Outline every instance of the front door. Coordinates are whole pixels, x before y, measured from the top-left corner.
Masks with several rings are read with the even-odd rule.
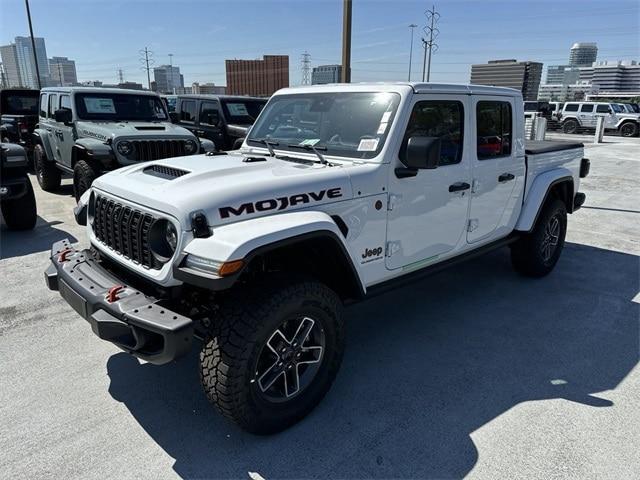
[[[411,106],[411,115],[405,127],[405,135],[397,156],[401,162],[404,157],[408,140],[412,136],[438,137],[441,141],[440,165],[435,169],[418,170],[415,176],[400,178],[391,168],[389,186],[389,210],[388,214],[386,264],[388,269],[421,267],[438,259],[455,249],[462,239],[466,224],[471,180],[471,171],[468,152],[469,143],[466,138],[469,129],[468,96],[461,100],[459,96],[447,95],[416,95]]]
[[[512,226],[517,210],[516,205],[521,196],[515,194],[523,189],[515,189],[516,185],[524,181],[525,168],[524,149],[514,144],[514,131],[518,131],[519,124],[516,120],[516,110],[513,97],[472,96],[472,106],[476,121],[471,137],[475,135],[475,147],[473,153],[473,177],[467,239],[469,243],[497,238],[507,234]]]
[[[198,125],[199,125],[197,133],[199,137],[205,138],[213,141],[219,151],[228,148],[225,144],[225,140],[222,129],[222,116],[219,102],[207,100],[205,101],[201,101],[200,105]]]
[[[67,125],[56,121],[55,126],[55,139],[56,149],[60,157],[60,163],[71,168],[72,148],[75,143],[75,133],[73,124]],[[59,97],[59,109],[65,109],[72,110],[70,96],[66,94],[61,94]]]

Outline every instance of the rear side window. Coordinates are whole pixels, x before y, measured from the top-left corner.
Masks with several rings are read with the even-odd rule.
[[[577,104],[567,104],[564,110],[570,112],[577,112],[578,110],[579,105]]]
[[[47,94],[42,94],[40,98],[40,110],[39,115],[42,117],[46,118],[47,116],[47,108],[48,102],[47,104],[48,99]]]
[[[599,113],[608,113],[609,111],[609,106],[607,105],[597,105],[596,112]]]
[[[446,101],[420,101],[414,105],[399,154],[401,161],[405,158],[408,139],[413,136],[439,137],[441,142],[440,162],[441,166],[459,163],[462,159],[464,114],[462,103],[457,101]]]
[[[49,97],[49,103],[48,114],[49,118],[54,118],[54,114],[56,109],[57,109],[57,102],[58,98],[57,94],[50,94]]]
[[[580,111],[582,112],[586,112],[588,113],[593,112],[594,109],[594,105],[592,104],[583,104]]]
[[[69,95],[62,95],[60,98],[60,108],[71,110],[71,106],[70,97]]]
[[[196,114],[196,104],[195,100],[186,100],[181,102],[181,107],[180,120],[187,122],[195,122]]]
[[[477,158],[481,160],[510,155],[511,151],[512,137],[512,112],[510,103],[498,101],[481,101],[477,103],[476,111],[477,131]]]

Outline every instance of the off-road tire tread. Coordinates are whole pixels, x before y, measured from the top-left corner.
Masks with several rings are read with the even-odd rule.
[[[54,162],[49,161],[47,158],[43,146],[38,144],[34,148],[34,168],[36,172],[36,177],[41,188],[45,191],[52,192],[58,189],[61,184],[61,172],[57,167]],[[41,176],[37,175],[38,167],[39,162],[42,167],[42,172]]]
[[[200,379],[208,399],[223,415],[236,423],[244,429],[253,433],[262,434],[273,433],[281,430],[296,422],[313,409],[330,388],[341,362],[344,344],[344,331],[340,314],[342,307],[339,297],[325,285],[311,280],[301,281],[285,281],[279,280],[270,284],[281,283],[278,287],[263,286],[242,292],[236,292],[222,302],[217,316],[218,320],[205,340],[200,356]],[[259,331],[269,314],[284,302],[288,302],[301,297],[317,299],[317,305],[338,319],[337,332],[338,353],[329,366],[330,380],[324,388],[320,396],[301,413],[277,424],[256,418],[256,414],[247,400],[248,368],[252,351],[255,347]]]
[[[94,161],[87,159],[81,159],[75,164],[74,169],[73,181],[74,195],[77,201],[79,200],[80,196],[77,191],[77,183],[79,176],[89,181],[89,188],[92,183],[100,174],[100,167],[98,163]]]

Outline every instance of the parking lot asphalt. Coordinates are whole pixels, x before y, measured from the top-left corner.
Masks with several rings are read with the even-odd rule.
[[[348,337],[343,366],[331,391],[311,416],[281,434],[262,438],[244,433],[217,414],[207,402],[198,382],[196,349],[187,357],[166,366],[143,364],[93,335],[89,326],[54,292],[47,291],[43,277],[51,242],[67,237],[86,246],[84,231],[73,220],[69,179],[59,194],[43,193],[35,183],[39,213],[38,227],[32,232],[0,232],[0,478],[80,478],[248,478],[251,471],[265,478],[580,478],[638,478],[640,474],[640,370],[638,366],[640,346],[640,202],[640,139],[605,138],[606,144],[585,145],[592,171],[580,188],[588,195],[584,208],[570,217],[567,244],[554,273],[541,280],[525,279],[512,272],[507,248],[453,268],[415,284],[346,309]],[[590,137],[552,134],[548,137],[591,141]]]

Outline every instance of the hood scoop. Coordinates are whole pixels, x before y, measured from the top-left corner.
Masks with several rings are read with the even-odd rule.
[[[162,165],[154,164],[143,169],[143,173],[165,179],[172,180],[180,177],[191,172],[188,171],[172,167]]]
[[[166,127],[162,126],[135,126],[134,128],[139,131],[164,131]]]

